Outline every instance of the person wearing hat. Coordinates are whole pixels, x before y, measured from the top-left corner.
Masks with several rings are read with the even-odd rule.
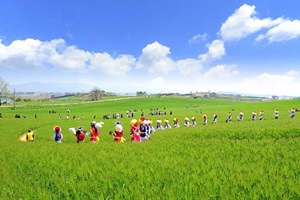
[[[140,123],[139,130],[141,142],[147,140],[147,125],[146,127],[147,123],[147,120],[143,117],[142,116],[139,120],[139,125]]]
[[[192,121],[191,126],[196,126],[196,118],[194,117],[191,118]]]
[[[90,140],[90,142],[93,143],[99,143],[100,140],[99,137],[100,132],[96,126],[96,122],[94,121],[90,123],[91,128],[90,131],[90,137],[91,135]]]
[[[156,126],[156,130],[164,130],[164,128],[163,128],[161,119],[157,119],[156,122],[157,123]]]
[[[169,120],[166,118],[164,121],[164,129],[172,128],[170,124],[169,125]]]
[[[261,109],[260,114],[259,120],[261,120],[262,121],[264,117],[264,111],[262,110]]]
[[[54,131],[53,139],[56,141],[54,142],[63,143],[63,134],[61,133],[61,129],[62,130],[60,126],[55,126],[53,129]]]
[[[290,118],[294,118],[295,117],[295,113],[296,109],[294,107],[292,110],[291,108],[290,115],[289,113]]]
[[[123,130],[122,123],[119,121],[118,121],[114,124],[116,124],[114,134],[113,133],[114,138],[114,142],[116,142],[123,143],[125,140],[123,136],[124,136],[124,132]]]
[[[275,119],[279,119],[279,110],[277,108],[274,112],[274,115]]]
[[[139,124],[137,120],[136,119],[132,119],[130,122],[130,132],[131,142],[135,141],[137,142],[141,142],[141,140],[139,132],[139,127],[138,129]]]
[[[232,114],[233,113],[229,112],[227,113],[228,117],[225,122],[228,123],[228,122],[232,122]]]
[[[207,115],[204,114],[203,117],[203,125],[207,125]]]
[[[190,118],[185,117],[184,121],[184,125],[185,127],[190,126],[189,119]]]
[[[244,119],[244,113],[242,112],[241,111],[238,117],[238,121],[243,121]]]
[[[83,143],[85,138],[85,133],[83,131],[83,126],[79,126],[77,131],[76,132],[77,143]]]
[[[180,126],[178,122],[178,118],[174,118],[173,121],[174,122],[173,127],[175,128],[179,128]]]
[[[257,114],[254,110],[252,113],[252,118],[251,116],[252,121],[255,121],[256,120],[256,116]]]

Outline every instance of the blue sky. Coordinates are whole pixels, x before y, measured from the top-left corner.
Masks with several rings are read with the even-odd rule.
[[[200,91],[231,92],[243,94],[300,96],[300,15],[299,10],[300,0],[276,0],[231,1],[209,0],[202,1],[196,0],[148,0],[143,1],[91,0],[87,1],[79,0],[0,0],[0,75],[17,91],[34,91],[87,92],[96,87],[110,92],[125,93],[134,93],[138,91],[145,91],[149,93],[164,92],[178,92],[183,93]]]

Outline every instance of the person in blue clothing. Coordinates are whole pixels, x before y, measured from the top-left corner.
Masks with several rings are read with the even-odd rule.
[[[139,132],[141,141],[142,142],[146,140],[147,140],[147,128],[146,123],[147,123],[145,118],[143,117],[142,116],[139,120],[139,124],[140,124],[139,128]]]
[[[226,120],[226,123],[230,122],[231,124],[232,120],[232,114],[233,113],[229,112],[227,113],[228,117]]]
[[[264,118],[264,111],[262,109],[260,112],[259,120],[261,120],[261,122]]]
[[[254,111],[253,110],[251,120],[254,121],[256,120],[256,115],[258,114]]]
[[[54,132],[53,138],[55,142],[62,143],[63,143],[63,134],[61,132],[61,127],[60,126],[56,126],[53,128]]]

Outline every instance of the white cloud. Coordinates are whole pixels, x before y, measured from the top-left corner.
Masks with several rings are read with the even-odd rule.
[[[264,28],[269,28],[276,25],[280,24],[283,20],[282,18],[279,18],[275,20],[269,19],[271,18],[260,19],[256,17],[256,15],[255,6],[251,6],[246,4],[244,4],[231,15],[222,25],[219,33],[224,41],[234,41],[239,40]]]
[[[299,88],[300,86],[300,81],[297,77],[297,73],[298,75],[300,73],[296,71],[290,71],[283,74],[275,74],[265,73],[252,77],[247,78],[240,82],[239,86],[236,90],[242,93],[266,95],[286,95],[295,96],[299,95],[299,92],[294,88]]]
[[[198,87],[193,87],[192,91],[208,91],[208,90],[216,92],[227,92],[251,95],[261,95],[265,96],[278,95],[299,96],[300,94],[296,88],[300,88],[300,81],[297,77],[300,73],[297,71],[289,71],[282,74],[278,74],[264,73],[256,75],[257,76],[247,77],[243,76],[243,74],[237,71],[235,66],[229,66],[219,65],[213,68],[212,68],[205,73],[196,80],[196,86]]]
[[[167,75],[171,72],[177,72],[181,75],[189,75],[194,74],[200,72],[203,67],[202,61],[199,59],[195,59],[189,58],[176,61],[168,57],[170,54],[170,48],[162,45],[157,42],[148,45],[142,50],[142,54],[139,58],[136,64],[136,69],[141,70],[146,70],[151,73],[156,74],[160,74]],[[208,45],[207,59],[211,59],[210,60],[219,58],[223,53],[224,48],[221,41],[215,41],[210,45]]]
[[[300,37],[300,21],[298,20],[292,20],[294,21],[288,20],[286,20],[275,26],[269,30],[264,34],[260,34],[256,39],[256,41],[260,41],[265,39],[268,40],[269,43],[278,42],[294,39]]]
[[[138,69],[145,69],[152,73],[156,73],[160,74],[160,73],[164,74],[168,74],[170,71],[174,71],[175,69],[175,65],[173,61],[167,56],[171,53],[169,48],[165,46],[164,46],[157,42],[153,42],[155,43],[149,44],[142,50],[142,54],[139,58],[136,67]]]
[[[0,43],[0,64],[1,68],[20,69],[28,68],[33,70],[36,66],[40,66],[41,62],[40,64],[39,56],[36,56],[39,47],[41,43],[39,40],[27,39],[23,41],[19,40],[13,41],[10,46],[5,46],[4,44]]]
[[[300,72],[292,70],[293,71],[288,71],[286,74],[286,75],[291,76],[296,76],[300,74]]]
[[[193,91],[214,91],[212,92],[228,91],[232,92],[235,88],[233,87],[238,84],[241,79],[239,71],[238,71],[236,66],[232,65],[218,65],[216,66],[211,68],[201,75],[196,79],[195,78],[195,83],[191,89]]]
[[[214,40],[211,44],[207,44],[208,52],[205,54],[200,54],[199,57],[200,58],[202,62],[210,62],[214,60],[217,60],[223,57],[226,53],[225,47],[224,46],[224,42],[221,40]]]
[[[118,76],[123,76],[127,74],[131,69],[133,66],[135,62],[135,58],[133,56],[129,55],[121,55],[116,58],[112,58],[108,53],[94,53],[91,58],[90,65],[91,63],[90,68],[94,73],[99,74],[104,74],[102,73]]]
[[[165,84],[164,77],[160,76],[160,77],[155,78],[149,81],[149,85],[152,87],[154,87],[161,86]]]
[[[183,59],[185,60],[180,60],[176,62],[177,69],[179,70],[180,74],[187,75],[198,73],[203,67],[203,66],[200,60],[192,59]]]
[[[194,36],[188,41],[190,45],[191,44],[200,43],[207,40],[208,36],[208,34],[206,33],[202,34],[199,34]]]
[[[235,66],[222,65],[218,65],[210,69],[206,72],[205,72],[203,76],[209,78],[230,78],[230,77],[238,75],[239,73]]]
[[[63,48],[61,53],[56,50],[49,58],[48,62],[53,66],[56,68],[59,68],[67,70],[85,70],[86,66],[86,64],[89,60],[91,56],[91,53],[84,51],[79,49],[74,46],[70,46],[65,48]]]
[[[53,69],[74,72],[78,72],[79,69],[81,73],[87,72],[89,70],[96,70],[92,73],[101,74],[107,74],[119,76],[124,75],[130,71],[135,63],[135,58],[130,55],[120,55],[115,58],[106,53],[94,53],[82,50],[74,46],[68,46],[63,39],[58,39],[44,42],[32,39],[28,39],[24,40],[17,40],[13,42],[8,46],[0,43],[0,67],[3,68],[22,70],[31,70],[40,71]]]

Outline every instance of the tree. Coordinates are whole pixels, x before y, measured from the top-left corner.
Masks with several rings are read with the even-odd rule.
[[[102,98],[105,92],[104,90],[100,90],[100,89],[96,87],[91,90],[90,95],[92,99],[92,100],[96,100],[96,101]]]
[[[136,96],[146,96],[147,94],[147,92],[146,91],[142,92],[143,91],[137,91],[136,94]]]
[[[0,96],[2,96],[10,93],[8,87],[9,86],[7,82],[1,77],[0,78]]]
[[[216,96],[216,94],[217,93],[213,92],[209,94],[210,99],[211,98],[215,98]]]

